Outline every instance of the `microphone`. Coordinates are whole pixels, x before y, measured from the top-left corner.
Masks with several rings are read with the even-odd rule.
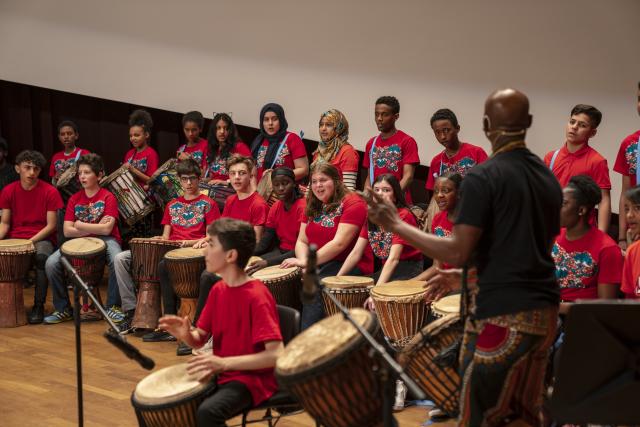
[[[103,334],[108,341],[119,349],[129,358],[133,359],[141,365],[144,369],[151,370],[155,367],[155,362],[150,358],[141,354],[139,350],[131,344],[126,341],[126,339],[116,334],[110,332],[106,332]]]
[[[306,270],[303,276],[302,299],[303,304],[310,304],[312,303],[319,288],[317,272],[317,246],[312,243],[309,247]]]

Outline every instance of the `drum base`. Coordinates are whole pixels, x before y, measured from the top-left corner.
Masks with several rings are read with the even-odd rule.
[[[133,329],[156,329],[161,312],[160,294],[159,282],[153,281],[141,281],[139,284],[138,297],[132,324]]]
[[[27,322],[24,304],[23,289],[23,285],[21,281],[15,281],[11,282],[0,282],[0,328],[16,327],[26,325]]]
[[[180,306],[178,312],[178,316],[182,318],[188,316],[192,324],[193,323],[195,315],[197,303],[197,298],[180,298]]]

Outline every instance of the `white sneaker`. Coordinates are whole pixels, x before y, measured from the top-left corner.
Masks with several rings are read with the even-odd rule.
[[[206,343],[201,347],[197,349],[193,349],[192,352],[193,355],[210,354],[214,353],[213,352],[213,344],[212,337],[210,337]]]
[[[429,411],[428,415],[430,419],[441,419],[447,417],[446,413],[442,410],[439,408],[435,407]]]
[[[401,411],[404,409],[404,405],[407,392],[407,388],[401,380],[396,380],[396,386],[395,401],[393,407],[393,411]]]

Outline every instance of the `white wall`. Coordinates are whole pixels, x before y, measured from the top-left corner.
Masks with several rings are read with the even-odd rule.
[[[393,94],[401,101],[400,127],[417,138],[423,165],[439,150],[427,123],[436,108],[451,107],[460,117],[463,139],[490,148],[480,129],[484,98],[494,89],[511,85],[529,94],[535,122],[528,138],[531,148],[540,155],[563,144],[565,119],[575,103],[592,103],[602,110],[605,118],[593,145],[613,164],[620,139],[640,127],[635,107],[637,82],[640,78],[640,3],[636,0],[492,1],[412,0],[328,0],[321,2],[298,0],[242,1],[96,0],[0,0],[0,79],[177,111],[199,109],[210,117],[212,111],[232,111],[237,123],[256,126],[260,107],[270,100],[284,105],[291,130],[303,129],[308,137],[317,139],[317,122],[321,112],[333,106],[345,112],[351,124],[351,142],[360,149],[374,132],[373,102],[380,95]],[[616,201],[621,177],[612,172]]]

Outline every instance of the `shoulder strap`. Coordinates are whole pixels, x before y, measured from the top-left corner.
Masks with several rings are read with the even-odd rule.
[[[553,171],[553,167],[555,163],[557,157],[559,153],[560,149],[557,149],[554,153],[551,159],[549,167],[550,170]]]
[[[276,163],[278,158],[282,151],[288,138],[289,134],[290,133],[287,133],[282,141],[279,146],[273,160],[271,165],[269,169],[273,169]]]
[[[369,175],[370,183],[373,187],[374,177],[374,163],[373,159],[375,147],[379,137],[379,135],[374,138],[374,139],[372,143],[369,155]]]
[[[637,142],[636,149],[636,186],[640,184],[640,137],[639,137]]]
[[[82,150],[83,149],[77,148],[78,150],[77,154],[76,154],[74,162],[77,162],[80,156],[81,156]]]

